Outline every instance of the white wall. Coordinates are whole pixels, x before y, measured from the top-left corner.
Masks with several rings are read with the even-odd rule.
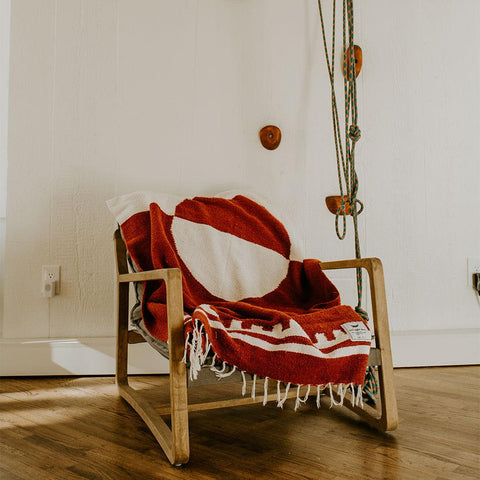
[[[32,340],[49,351],[68,338],[76,345],[108,343],[114,332],[111,234],[114,224],[103,202],[114,195],[139,189],[208,194],[231,188],[244,188],[264,195],[298,223],[309,256],[325,259],[353,257],[352,235],[342,243],[335,238],[333,219],[324,206],[324,197],[337,192],[328,82],[315,0],[180,0],[176,1],[80,0],[16,0],[12,1],[8,192],[3,351],[26,353]],[[476,188],[480,179],[477,146],[480,68],[478,56],[466,49],[478,42],[479,4],[474,0],[435,0],[396,2],[357,1],[357,41],[364,51],[364,67],[358,82],[361,136],[358,149],[359,196],[367,206],[360,222],[364,256],[381,256],[385,269],[396,365],[472,363],[478,361],[480,303],[467,285],[466,256],[480,256],[480,218]],[[48,301],[39,294],[41,264],[62,265],[62,294]],[[272,153],[260,147],[257,130],[268,123],[278,124],[284,134],[280,148]],[[354,279],[346,275],[334,277],[348,299],[353,298]],[[83,370],[51,360],[48,367],[52,373]]]
[[[10,33],[10,0],[0,0],[0,339],[2,335],[3,314],[4,263],[5,249],[5,231],[7,172],[7,158],[8,104],[9,55]]]

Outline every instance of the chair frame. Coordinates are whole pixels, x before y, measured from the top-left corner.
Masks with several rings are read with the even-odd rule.
[[[117,301],[116,306],[117,328],[116,379],[120,395],[129,403],[145,422],[172,464],[177,466],[189,462],[189,437],[188,412],[249,404],[263,401],[263,395],[254,399],[243,397],[220,401],[213,401],[189,404],[187,397],[187,369],[183,361],[184,351],[184,316],[181,272],[177,267],[132,273],[128,271],[126,247],[118,229],[114,235],[116,262]],[[129,321],[129,285],[133,282],[142,282],[162,279],[166,285],[166,296],[169,344],[170,408],[154,409],[144,394],[130,386],[128,380],[128,345],[145,341],[141,335],[128,329]],[[369,364],[378,367],[380,397],[379,408],[375,408],[365,405],[363,409],[345,402],[344,407],[353,411],[371,426],[381,431],[390,431],[397,427],[398,421],[392,362],[383,269],[381,261],[377,258],[319,262],[323,270],[362,268],[367,270],[369,277],[372,307],[372,317],[374,328],[376,347],[371,349]],[[161,416],[171,414],[171,428],[166,424]],[[268,401],[276,399],[276,394],[267,395]],[[297,395],[293,388],[288,397]],[[334,397],[339,401],[339,396],[334,392]]]

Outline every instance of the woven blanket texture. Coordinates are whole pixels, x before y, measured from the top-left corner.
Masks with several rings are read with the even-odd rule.
[[[121,228],[128,252],[139,271],[166,268],[179,268],[182,273],[183,296],[185,317],[185,358],[190,364],[190,375],[194,379],[203,366],[208,365],[221,376],[236,370],[287,385],[306,385],[317,387],[318,395],[325,389],[336,389],[342,398],[347,390],[351,390],[352,402],[361,403],[361,387],[364,380],[372,337],[365,321],[349,306],[341,305],[339,292],[322,271],[318,260],[297,258],[298,252],[283,224],[259,203],[245,196],[235,194],[212,197],[183,198],[148,192],[137,192],[112,199],[107,203]],[[162,282],[153,281],[143,284],[142,314],[145,327],[153,337],[167,342],[166,289]]]

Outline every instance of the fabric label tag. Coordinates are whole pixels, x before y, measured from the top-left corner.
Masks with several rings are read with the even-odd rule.
[[[349,322],[341,325],[344,330],[350,337],[352,341],[371,341],[371,334],[370,332],[363,322]]]

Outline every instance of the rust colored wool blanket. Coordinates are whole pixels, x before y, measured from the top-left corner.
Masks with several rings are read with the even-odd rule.
[[[120,226],[131,259],[140,271],[165,268],[179,268],[182,273],[186,347],[185,358],[190,364],[190,374],[194,379],[202,366],[210,366],[221,377],[235,370],[278,382],[279,402],[281,406],[291,385],[317,387],[317,403],[322,391],[336,389],[342,398],[349,389],[354,402],[361,402],[361,389],[364,379],[371,342],[369,327],[351,307],[340,304],[339,292],[322,271],[318,260],[298,258],[287,229],[265,207],[245,196],[199,197],[184,199],[146,192],[139,192],[109,200],[108,205]],[[145,282],[143,291],[142,310],[144,325],[153,337],[167,342],[166,289],[162,282]],[[285,386],[287,393],[280,395],[280,385]],[[297,404],[302,401],[297,394]]]

